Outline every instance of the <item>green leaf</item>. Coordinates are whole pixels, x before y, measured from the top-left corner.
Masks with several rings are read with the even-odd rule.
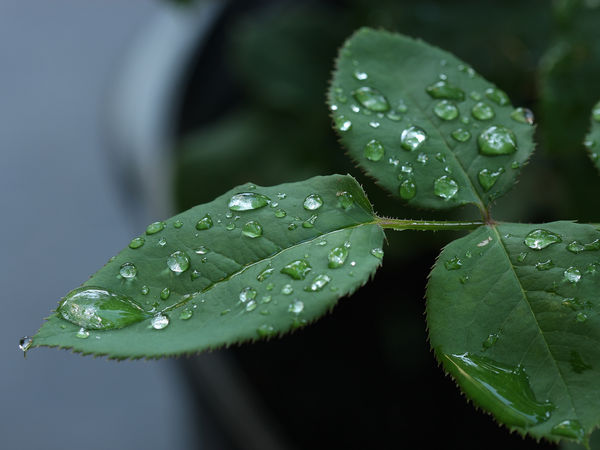
[[[467,236],[453,242],[443,250],[432,272],[427,292],[427,319],[432,347],[438,359],[476,405],[493,414],[498,421],[521,433],[554,441],[565,439],[585,442],[592,430],[600,424],[600,250],[600,232],[594,226],[562,221],[539,225],[523,224],[503,224],[481,227]]]
[[[412,205],[436,209],[444,209],[471,203],[484,210],[491,201],[503,194],[514,185],[519,170],[533,150],[531,118],[528,111],[515,111],[506,94],[481,77],[471,68],[449,53],[417,40],[383,31],[361,29],[347,41],[341,50],[329,93],[329,103],[337,130],[350,154],[367,173],[375,178],[380,184]]]
[[[586,137],[584,144],[588,151],[590,157],[594,163],[595,167],[600,171],[600,161],[599,157],[600,145],[600,101],[598,101],[592,109],[590,130]]]
[[[80,287],[68,294],[58,308],[33,338],[34,346],[57,346],[81,352],[120,358],[156,357],[195,352],[281,334],[315,320],[333,307],[339,298],[353,292],[367,281],[381,263],[381,254],[371,254],[372,249],[381,248],[384,234],[380,226],[375,223],[372,208],[359,184],[350,176],[334,175],[270,187],[260,187],[245,183],[209,203],[195,207],[164,222],[156,222]]]

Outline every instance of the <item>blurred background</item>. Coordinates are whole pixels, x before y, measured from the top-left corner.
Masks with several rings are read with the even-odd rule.
[[[454,233],[389,233],[384,266],[373,281],[318,323],[282,339],[179,360],[115,362],[49,349],[33,350],[25,361],[17,346],[20,336],[34,333],[62,296],[90,276],[147,224],[211,199],[233,186],[249,181],[264,185],[300,180],[318,174],[351,173],[363,183],[379,214],[408,218],[449,217],[404,207],[359,172],[337,143],[325,103],[325,93],[337,48],[358,26],[380,27],[418,37],[452,52],[508,93],[515,105],[531,108],[536,115],[538,149],[516,187],[493,207],[495,219],[534,222],[568,219],[598,222],[600,180],[582,146],[592,106],[600,97],[600,0],[515,1],[219,0],[176,1],[156,0],[54,0],[0,0],[0,202],[3,251],[0,261],[3,310],[0,345],[3,368],[0,372],[0,447],[8,449],[188,449],[415,448],[434,442],[453,448],[553,448],[509,433],[466,402],[450,379],[439,370],[427,343],[423,298],[427,274],[442,246],[458,235]],[[466,208],[451,212],[452,218],[477,218],[476,211]]]

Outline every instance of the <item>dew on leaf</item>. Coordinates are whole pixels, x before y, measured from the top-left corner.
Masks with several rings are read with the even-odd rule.
[[[365,86],[353,91],[352,95],[361,105],[371,111],[376,112],[385,112],[389,110],[390,106],[387,100],[384,95],[377,90],[373,88]]]
[[[149,287],[145,285],[143,286],[142,287],[140,291],[142,295],[147,295],[150,291]]]
[[[256,221],[248,221],[242,228],[242,234],[247,237],[252,238],[257,238],[261,236],[262,236],[263,232],[262,226]]]
[[[471,134],[468,130],[461,128],[459,128],[454,130],[451,134],[452,138],[459,142],[463,143],[467,141],[471,138]]]
[[[166,238],[164,237],[162,237],[157,243],[158,246],[162,247],[166,246],[167,242]]]
[[[498,341],[499,335],[500,334],[494,333],[489,335],[488,335],[486,339],[483,341],[482,346],[484,350],[486,350],[490,348]]]
[[[165,226],[165,223],[161,221],[156,221],[158,222],[154,222],[147,226],[146,230],[146,234],[149,235],[155,234],[163,230]]]
[[[228,208],[233,211],[245,211],[254,210],[262,208],[266,206],[270,203],[270,199],[266,196],[255,192],[244,192],[233,195],[229,201]]]
[[[458,191],[459,187],[456,181],[450,177],[446,175],[438,178],[434,181],[434,194],[441,198],[446,199],[450,199],[454,197]]]
[[[122,264],[119,270],[119,273],[123,278],[128,279],[132,279],[136,276],[137,272],[137,268],[134,264],[130,262],[125,262],[127,263]]]
[[[354,203],[354,199],[351,193],[350,193],[346,191],[342,191],[337,193],[336,196],[338,200],[338,206],[345,210],[348,210],[353,207]]]
[[[478,102],[472,107],[471,112],[472,116],[476,119],[482,121],[486,120],[490,120],[495,117],[495,112],[491,106],[483,102]]]
[[[380,248],[373,248],[370,250],[370,254],[378,259],[383,259],[384,253],[384,251]]]
[[[129,248],[134,249],[135,249],[139,248],[143,246],[145,242],[145,238],[140,236],[132,239],[129,244]]]
[[[170,296],[171,292],[169,288],[167,287],[166,287],[162,289],[160,293],[160,298],[163,300],[167,300]]]
[[[356,80],[363,81],[368,79],[368,74],[365,72],[357,70],[356,69],[353,73],[353,76]]]
[[[311,211],[313,211],[319,209],[323,204],[324,203],[322,197],[318,194],[314,193],[307,196],[304,201],[303,204],[304,209]]]
[[[254,300],[250,300],[246,305],[245,310],[248,312],[250,312],[256,309],[257,305],[256,301]]]
[[[190,265],[190,260],[186,253],[182,251],[174,251],[167,259],[167,265],[170,270],[175,273],[180,273],[184,272],[189,269]]]
[[[231,222],[227,224],[225,228],[228,231],[233,231],[236,227],[235,223]]]
[[[207,254],[210,250],[205,246],[198,246],[194,252],[199,255],[203,255]]]
[[[369,124],[369,126],[376,129],[380,127],[380,123],[376,121],[370,121]]]
[[[585,251],[595,251],[600,250],[600,239],[597,239],[589,243],[584,244],[578,241],[574,241],[570,243],[566,246],[567,250],[573,253],[579,253]]]
[[[446,261],[445,260],[444,265],[447,270],[457,270],[461,268],[462,266],[462,262],[460,258],[456,256]]]
[[[577,322],[585,322],[588,318],[587,314],[583,312],[578,312],[576,316],[576,317]]]
[[[312,215],[302,223],[302,227],[305,228],[313,228],[316,221],[318,217],[318,215],[314,214]]]
[[[173,224],[174,228],[178,229],[182,228],[184,224],[183,221],[178,219]]]
[[[169,325],[169,318],[165,315],[159,313],[153,317],[152,316],[151,322],[151,326],[156,330],[161,330],[165,328]]]
[[[485,90],[486,97],[495,103],[501,106],[509,105],[510,101],[508,95],[503,91],[497,88],[491,87]]]
[[[262,297],[261,302],[264,304],[270,303],[272,299],[271,295],[266,295]]]
[[[555,425],[551,430],[551,434],[558,436],[566,437],[577,441],[582,442],[585,436],[585,432],[582,426],[579,421],[575,420],[565,420]]]
[[[530,124],[530,125],[534,123],[534,114],[530,109],[522,107],[517,107],[512,113],[511,111],[510,117],[515,121],[521,123]]]
[[[247,302],[247,301],[255,299],[256,295],[257,295],[257,291],[251,287],[244,287],[240,292],[239,296],[239,300],[243,303]]]
[[[577,268],[573,267],[568,267],[564,272],[564,277],[566,281],[572,283],[576,283],[580,281],[581,277],[581,273]]]
[[[291,284],[286,284],[282,287],[281,292],[281,293],[285,295],[289,295],[293,293],[293,288]]]
[[[287,275],[296,280],[301,280],[305,279],[307,274],[313,269],[306,259],[299,259],[291,262],[284,266],[280,271],[282,273]]]
[[[553,266],[554,268],[554,262],[550,259],[545,261],[539,262],[535,264],[535,268],[539,271],[545,271],[551,269]]]
[[[304,307],[304,303],[302,301],[295,299],[288,307],[288,311],[291,312],[295,314],[299,314],[303,311]]]
[[[331,250],[328,255],[328,268],[338,268],[343,266],[348,256],[348,249],[344,246],[339,246],[341,247],[336,247]]]
[[[79,329],[75,336],[78,338],[82,339],[86,339],[88,338],[90,334],[89,331],[82,327],[82,328]]]
[[[274,214],[276,216],[274,217],[281,218],[286,217],[287,213],[286,211],[280,208],[276,210]]]
[[[269,265],[258,274],[256,278],[260,282],[264,281],[266,279],[274,273],[275,269]]]
[[[290,223],[288,226],[288,230],[290,230],[291,231],[296,229],[297,228],[297,224],[293,223]]]
[[[426,88],[426,92],[433,98],[438,99],[444,99],[462,101],[465,99],[465,94],[463,90],[451,84],[445,80],[441,80],[430,85]]]
[[[182,320],[189,320],[192,316],[193,314],[193,310],[190,308],[184,308],[181,312],[179,316],[179,319]]]
[[[406,200],[409,200],[415,197],[417,189],[416,185],[413,180],[407,179],[401,183],[399,189],[399,193],[400,197]]]
[[[417,157],[417,162],[418,162],[424,165],[427,164],[428,160],[428,156],[424,153],[419,153]]]
[[[479,171],[478,176],[478,180],[485,192],[489,191],[494,185],[502,173],[504,173],[504,168],[500,167],[497,169],[483,169]]]
[[[328,275],[324,274],[319,274],[321,275],[318,275],[314,278],[309,286],[305,287],[306,292],[307,291],[314,292],[319,291],[331,281],[331,279]]]
[[[209,229],[213,226],[213,222],[211,216],[207,214],[197,222],[195,228],[198,230],[205,230]]]
[[[514,133],[509,129],[500,125],[495,125],[486,129],[479,135],[478,140],[479,151],[481,154],[489,156],[504,155],[510,154],[515,152],[517,148],[516,137]]]
[[[400,141],[402,148],[408,151],[412,151],[416,150],[422,146],[427,139],[427,134],[424,129],[417,126],[410,126],[402,131]]]
[[[257,334],[261,337],[267,337],[272,336],[275,334],[275,330],[273,326],[265,324],[261,325],[257,328]]]
[[[446,100],[440,100],[434,107],[434,112],[436,116],[443,120],[449,121],[457,118],[459,114],[458,108],[452,101]]]
[[[536,250],[540,250],[545,248],[552,244],[562,242],[562,239],[559,235],[544,229],[536,229],[527,234],[524,240],[524,244],[530,248]]]

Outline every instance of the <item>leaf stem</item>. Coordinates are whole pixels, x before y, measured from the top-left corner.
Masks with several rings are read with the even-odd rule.
[[[377,217],[375,222],[383,228],[399,231],[408,230],[430,230],[434,231],[445,230],[457,230],[474,229],[486,224],[482,221],[442,221],[420,220],[409,220],[390,218]]]

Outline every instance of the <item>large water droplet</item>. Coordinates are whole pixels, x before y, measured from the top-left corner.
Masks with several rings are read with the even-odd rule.
[[[445,80],[441,80],[431,85],[426,88],[426,92],[433,98],[440,99],[445,99],[462,101],[465,99],[465,95],[464,91],[457,87],[449,83]]]
[[[148,225],[146,229],[146,233],[147,235],[151,235],[159,232],[163,230],[165,226],[165,223],[161,221],[157,221]]]
[[[313,211],[318,209],[324,204],[323,200],[320,195],[314,193],[309,195],[304,199],[303,205],[306,210]]]
[[[491,88],[486,89],[485,93],[487,98],[499,105],[502,106],[508,105],[510,102],[508,95],[503,91],[497,88]]]
[[[176,273],[180,273],[184,272],[189,269],[190,265],[190,260],[186,253],[182,251],[176,251],[170,255],[167,259],[167,265],[172,272]]]
[[[417,126],[411,126],[408,128],[403,130],[400,139],[401,145],[405,150],[412,151],[416,150],[422,146],[427,139],[427,134],[424,129]]]
[[[552,434],[569,438],[574,439],[580,442],[585,438],[585,432],[579,421],[575,420],[565,420],[552,427],[551,432]]]
[[[579,253],[585,251],[595,251],[600,250],[600,239],[597,239],[589,243],[584,244],[578,241],[574,241],[568,244],[566,248],[571,252],[575,253]]]
[[[576,283],[580,281],[581,277],[582,276],[580,271],[575,267],[569,267],[563,272],[565,280],[571,283]]]
[[[319,291],[331,281],[331,279],[328,275],[324,274],[320,274],[315,277],[309,286],[307,286],[304,290],[314,292]]]
[[[256,298],[257,292],[256,290],[251,287],[244,287],[240,292],[239,296],[239,300],[243,303],[244,303],[250,300],[254,300]]]
[[[383,145],[377,140],[373,139],[366,144],[364,148],[364,156],[369,160],[375,162],[379,161],[384,156],[385,150]]]
[[[434,194],[444,199],[450,199],[454,197],[458,191],[459,187],[456,181],[448,176],[446,175],[439,178],[434,181]]]
[[[135,249],[139,248],[143,246],[145,242],[145,238],[140,236],[132,239],[129,244],[129,248],[134,249]]]
[[[451,371],[466,394],[473,399],[483,408],[489,411],[494,411],[497,419],[509,426],[527,427],[543,423],[550,418],[554,405],[549,402],[538,402],[530,386],[528,378],[523,368],[519,366],[515,367],[500,363],[487,358],[468,353],[460,354],[444,355],[447,360],[447,368]]]
[[[459,114],[458,108],[452,101],[446,100],[440,100],[434,107],[434,112],[436,116],[443,120],[449,121],[457,118]]]
[[[160,313],[156,315],[151,319],[151,326],[156,330],[161,330],[165,328],[169,325],[169,318],[165,315],[164,315]]]
[[[371,111],[378,112],[385,112],[389,110],[390,106],[387,100],[384,95],[377,90],[373,88],[364,86],[352,92],[352,94],[357,101],[363,106]]]
[[[213,226],[213,222],[211,216],[207,214],[197,222],[195,228],[198,230],[205,230],[209,229]]]
[[[111,292],[102,288],[83,286],[68,293],[57,310],[58,314],[68,321],[87,329],[112,329],[121,328],[147,318],[146,314],[131,298]]]
[[[242,211],[255,210],[266,206],[270,203],[270,199],[266,196],[258,193],[252,192],[244,192],[232,196],[228,204],[229,209],[233,211]]]
[[[531,110],[527,108],[519,107],[514,110],[510,115],[511,118],[517,122],[521,123],[532,124],[534,123],[534,115]]]
[[[562,239],[559,235],[543,229],[537,229],[532,231],[525,237],[524,242],[530,249],[540,250],[545,248],[552,244],[562,242]]]
[[[336,247],[331,250],[328,255],[328,268],[338,268],[343,266],[348,256],[348,249],[344,246],[339,246],[341,247]]]
[[[471,138],[471,134],[468,130],[461,128],[459,128],[453,131],[452,130],[451,136],[457,141],[462,143],[467,141]]]
[[[289,276],[297,280],[303,280],[306,276],[312,269],[311,265],[309,263],[306,259],[299,259],[291,262],[284,266],[280,271],[280,272]]]
[[[263,232],[262,226],[256,221],[249,221],[243,226],[242,230],[242,234],[247,237],[252,238],[257,238],[261,236],[262,236]]]
[[[478,139],[479,152],[484,155],[492,156],[499,155],[507,155],[515,152],[517,148],[516,137],[512,130],[499,125],[495,126],[492,126],[483,131],[479,136]]]
[[[491,106],[483,102],[478,102],[472,107],[471,112],[472,116],[478,120],[484,121],[485,120],[490,120],[495,117],[495,112]]]
[[[400,186],[399,189],[399,193],[400,197],[406,200],[409,200],[415,197],[417,189],[416,185],[413,180],[409,179],[403,181]]]
[[[504,168],[501,167],[495,170],[491,169],[482,169],[478,174],[478,178],[479,182],[482,187],[486,192],[490,190],[494,185],[500,176],[504,172]]]

